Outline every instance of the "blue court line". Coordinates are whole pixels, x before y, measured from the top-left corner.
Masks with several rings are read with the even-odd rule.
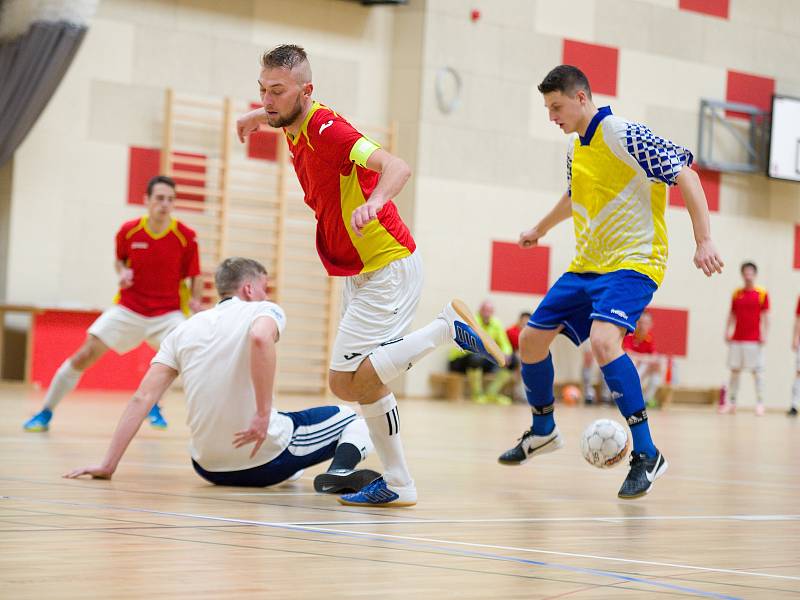
[[[430,545],[366,534],[320,529],[296,525],[288,525],[259,521],[164,511],[160,511],[149,509],[113,506],[109,505],[5,496],[0,496],[0,499],[37,502],[48,504],[58,504],[85,508],[89,507],[113,510],[227,522],[232,522],[262,527],[343,537],[368,540],[388,544],[400,545],[410,548],[435,551],[453,556],[471,557],[529,565],[620,580],[633,583],[710,598],[725,600],[742,600],[740,597],[702,590],[609,571],[584,567],[579,567],[524,558]]]
[[[461,550],[444,547],[390,539],[384,537],[349,533],[336,531],[315,529],[301,526],[290,526],[267,523],[253,522],[265,527],[294,530],[325,535],[339,536],[400,545],[411,548],[422,550],[430,550],[452,555],[457,555],[545,567],[566,571],[622,580],[632,583],[636,583],[711,598],[726,600],[743,600],[739,597],[713,592],[708,592],[696,589],[623,574],[615,572],[583,567],[576,567],[562,564],[510,556],[465,550]]]

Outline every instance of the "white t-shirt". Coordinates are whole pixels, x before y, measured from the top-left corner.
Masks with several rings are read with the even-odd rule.
[[[290,418],[272,409],[267,437],[255,457],[249,458],[253,444],[236,449],[232,444],[235,433],[248,428],[256,409],[254,392],[250,376],[250,350],[249,331],[254,321],[261,316],[274,319],[280,333],[284,330],[286,318],[284,311],[276,304],[264,301],[249,303],[233,297],[217,304],[214,308],[198,313],[174,329],[161,343],[159,351],[152,361],[173,368],[181,374],[187,401],[187,423],[190,429],[190,452],[194,460],[207,471],[238,471],[265,464],[276,457],[288,447],[294,426]]]

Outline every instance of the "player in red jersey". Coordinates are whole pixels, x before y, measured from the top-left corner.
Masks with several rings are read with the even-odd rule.
[[[661,381],[661,358],[656,353],[655,339],[652,333],[653,320],[652,315],[649,311],[645,310],[637,323],[635,331],[624,337],[622,344],[623,350],[631,357],[637,369],[642,385],[645,400],[648,407],[655,406],[655,396]]]
[[[764,366],[763,347],[767,340],[769,299],[766,289],[756,285],[757,267],[753,262],[746,262],[741,265],[740,271],[745,285],[734,292],[724,338],[729,345],[728,365],[731,371],[726,403],[720,406],[719,413],[735,412],[741,370],[749,370],[754,374],[757,402],[755,410],[757,416],[764,415],[763,394],[763,370]]]
[[[407,164],[358,131],[336,112],[312,99],[311,68],[304,50],[297,45],[283,45],[266,52],[262,58],[262,69],[258,80],[263,107],[241,116],[236,123],[240,140],[263,125],[283,128],[295,170],[305,194],[305,203],[316,213],[316,249],[329,275],[344,277],[343,311],[332,353],[329,377],[330,389],[342,400],[359,402],[377,452],[385,468],[384,476],[357,493],[341,497],[341,503],[374,506],[409,506],[416,503],[417,491],[407,467],[399,434],[399,418],[396,399],[386,385],[437,347],[454,340],[466,349],[486,355],[502,365],[505,357],[495,343],[475,324],[471,311],[460,301],[452,301],[434,321],[407,336],[422,290],[422,265],[413,239],[392,200],[400,193],[411,173]]]
[[[76,387],[83,372],[95,363],[110,349],[120,354],[129,352],[145,341],[155,349],[171,330],[183,321],[190,312],[200,310],[202,286],[195,232],[172,217],[176,186],[170,177],[156,176],[149,181],[145,199],[148,215],[124,223],[116,235],[116,257],[115,266],[119,279],[120,290],[113,307],[106,310],[88,329],[86,340],[79,350],[65,361],[57,371],[49,387],[42,410],[24,424],[24,430],[32,432],[48,431],[54,409],[64,396]],[[167,425],[156,403],[148,417],[152,426],[163,429]],[[192,279],[191,292],[185,283],[187,279]]]
[[[792,349],[796,355],[796,377],[792,388],[791,405],[787,415],[795,418],[798,414],[798,408],[800,405],[800,297],[798,301],[796,308],[795,320],[792,341]]]

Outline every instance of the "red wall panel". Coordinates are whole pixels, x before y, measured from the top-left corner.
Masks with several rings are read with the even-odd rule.
[[[86,338],[86,331],[93,321],[99,316],[99,312],[87,312],[48,310],[34,316],[32,331],[31,372],[32,381],[45,388],[49,385],[55,372],[63,362],[79,348]],[[147,346],[143,344],[136,349],[122,356],[110,351],[93,366],[86,371],[80,381],[78,389],[115,390],[135,390],[155,353]]]
[[[547,292],[549,280],[549,246],[539,246],[534,248],[522,249],[516,243],[493,241],[492,246],[490,291],[542,295]]]
[[[684,357],[687,353],[689,314],[687,310],[679,309],[658,308],[652,306],[647,309],[653,317],[653,328],[652,333],[654,338],[657,354]]]
[[[679,0],[679,9],[727,19],[729,15],[729,0]]]
[[[796,224],[794,232],[794,252],[793,269],[800,269],[800,224]]]
[[[159,148],[129,147],[129,154],[128,195],[127,202],[131,204],[143,204],[146,191],[147,184],[151,178],[160,174],[160,165],[161,153]],[[174,177],[176,184],[197,187],[205,187],[205,177],[206,170],[204,166],[184,163],[180,161],[180,157],[193,158],[206,158],[201,154],[175,152],[175,156],[172,166],[175,170],[198,174],[203,176],[198,180],[183,178],[178,175]],[[205,200],[203,195],[183,192],[178,192],[177,199],[201,202]]]
[[[710,212],[719,212],[720,196],[721,174],[717,171],[713,171],[699,168],[694,165],[691,167],[698,172],[707,200]],[[677,185],[669,187],[669,206],[685,208],[685,203]]]
[[[280,141],[280,130],[270,128],[251,133],[246,140],[246,153],[248,158],[275,161],[277,160],[278,144]],[[250,108],[253,109],[262,107],[261,103],[251,103]]]
[[[619,52],[617,48],[592,44],[565,39],[563,45],[562,59],[563,63],[578,67],[584,72],[588,79],[593,92],[616,97],[618,74],[618,58]]]
[[[728,70],[726,88],[726,101],[731,102],[738,102],[753,105],[765,111],[771,111],[772,96],[775,91],[775,79]],[[726,115],[730,117],[748,117],[746,115],[732,111],[726,111]]]

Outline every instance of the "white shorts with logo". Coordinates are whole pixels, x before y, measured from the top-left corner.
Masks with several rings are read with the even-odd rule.
[[[333,348],[330,369],[335,371],[350,372],[357,370],[361,362],[381,344],[397,339],[406,334],[413,320],[423,287],[423,273],[421,260],[416,252],[410,256],[397,260],[378,270],[345,278],[342,297],[342,314]]]
[[[88,329],[88,333],[96,337],[107,346],[119,354],[124,354],[136,348],[143,342],[157,350],[162,340],[176,327],[187,318],[180,310],[153,317],[146,317],[119,305],[115,305],[102,313]]]
[[[729,341],[728,367],[733,370],[741,370],[758,371],[762,370],[764,366],[763,351],[762,344],[755,342],[745,342]]]

